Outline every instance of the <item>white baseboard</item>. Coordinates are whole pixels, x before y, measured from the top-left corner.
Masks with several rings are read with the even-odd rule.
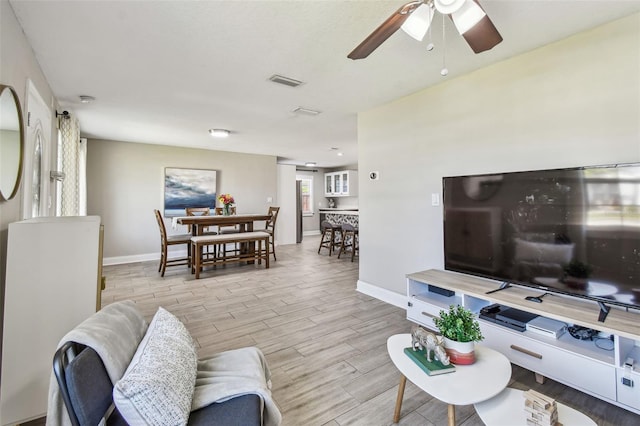
[[[356,290],[362,293],[370,296],[395,306],[406,310],[407,306],[407,297],[405,294],[401,294],[358,280]]]
[[[144,254],[127,256],[123,256],[109,257],[103,258],[103,266],[124,264],[141,262],[153,260],[159,260],[159,253],[154,253],[152,254]]]
[[[137,255],[123,256],[107,257],[103,258],[103,265],[107,266],[110,265],[115,265],[133,263],[157,260],[158,262],[160,258],[160,252],[156,253],[138,254]],[[187,256],[187,250],[180,251],[172,251],[168,253],[168,259],[177,258],[183,258]]]
[[[304,231],[303,233],[303,237],[306,236],[320,235],[320,231],[318,230],[313,230],[309,231]]]
[[[158,251],[157,253],[137,254],[138,255],[121,256],[109,257],[103,258],[103,265],[115,265],[133,263],[157,260],[158,262],[160,258],[160,254]],[[187,249],[181,250],[172,250],[168,252],[168,256],[169,260],[173,258],[185,258],[187,255]],[[275,246],[278,246],[277,241]]]

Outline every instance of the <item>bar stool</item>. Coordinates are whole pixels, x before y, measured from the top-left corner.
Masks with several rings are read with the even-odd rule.
[[[353,262],[355,255],[359,250],[359,242],[358,244],[359,232],[357,228],[350,224],[342,224],[342,241],[338,255],[338,259],[340,256],[347,248],[351,247],[351,262]]]
[[[320,254],[322,248],[328,248],[330,257],[332,253],[340,245],[341,235],[341,226],[333,224],[331,222],[324,220],[321,225],[322,233],[320,245],[318,249],[318,254]]]

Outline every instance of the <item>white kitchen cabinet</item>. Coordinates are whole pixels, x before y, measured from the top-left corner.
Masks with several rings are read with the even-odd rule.
[[[640,330],[637,326],[640,316],[637,312],[612,307],[605,322],[598,322],[599,307],[593,302],[554,294],[546,297],[542,303],[535,303],[524,300],[526,296],[538,294],[539,290],[516,286],[489,294],[485,293],[500,286],[498,282],[469,275],[437,270],[429,270],[407,275],[407,318],[426,327],[438,331],[432,319],[451,305],[462,305],[476,314],[484,307],[496,303],[561,321],[596,329],[613,336],[613,351],[597,347],[593,341],[576,340],[568,332],[556,339],[527,330],[520,332],[483,319],[478,319],[485,339],[478,344],[490,347],[504,354],[512,363],[532,371],[541,376],[547,377],[640,415],[640,368],[625,371],[624,362],[628,356],[640,363]],[[445,295],[434,292],[439,289],[451,290],[453,294]]]
[[[98,216],[82,217],[39,217],[9,224],[8,232],[6,282],[4,305],[2,359],[0,382],[0,425],[16,424],[44,416],[47,409],[47,399],[53,356],[60,340],[65,334],[100,308],[102,261],[102,227]]]
[[[326,173],[325,174],[325,196],[329,197],[352,196],[357,195],[357,171],[350,170]]]

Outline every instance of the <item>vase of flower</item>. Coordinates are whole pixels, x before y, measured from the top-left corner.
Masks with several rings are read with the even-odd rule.
[[[232,206],[235,202],[234,197],[230,194],[223,194],[218,197],[218,199],[222,205],[222,212],[224,216],[230,216],[232,211]]]

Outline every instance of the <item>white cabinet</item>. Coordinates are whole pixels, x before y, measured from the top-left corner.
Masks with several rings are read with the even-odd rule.
[[[357,171],[349,170],[335,172],[325,173],[325,196],[329,197],[344,196],[353,196],[357,195]]]
[[[2,359],[0,382],[0,425],[19,423],[46,415],[49,380],[51,375],[53,355],[61,338],[70,330],[99,309],[100,305],[102,254],[102,231],[100,216],[82,217],[42,217],[9,224],[8,232],[5,298],[4,305]]]
[[[617,369],[617,389],[618,401],[626,406],[630,407],[636,411],[640,411],[640,372],[637,365],[636,369],[632,368],[626,368],[622,367]],[[621,360],[623,364],[627,357],[630,357],[634,359],[636,364],[640,363],[640,347],[636,346],[632,346],[629,350],[624,352],[623,359]],[[620,347],[623,347],[626,342],[622,338]]]
[[[604,324],[597,321],[599,309],[594,302],[557,295],[547,296],[541,304],[526,301],[524,297],[540,292],[533,289],[515,286],[490,294],[485,293],[500,286],[499,282],[457,273],[435,270],[430,270],[407,275],[408,319],[437,331],[432,319],[451,305],[462,305],[478,315],[481,308],[496,303],[555,319],[570,324],[576,324],[613,334],[613,351],[600,348],[592,341],[574,339],[568,332],[556,339],[538,334],[527,330],[520,332],[489,321],[478,319],[485,339],[479,344],[490,347],[504,354],[510,362],[638,414],[640,414],[640,374],[634,370],[626,371],[627,380],[621,380],[625,377],[624,362],[627,357],[633,357],[640,365],[640,329],[636,326],[640,320],[640,314],[613,307]],[[443,295],[433,291],[439,289],[451,290],[453,295]]]
[[[483,344],[492,348],[506,355],[511,362],[534,372],[605,400],[610,401],[616,401],[615,367],[613,363],[613,354],[595,347],[592,341],[585,342],[576,340],[567,333],[557,340],[548,338],[540,338],[529,331],[520,332],[481,320],[481,329],[485,338]]]

